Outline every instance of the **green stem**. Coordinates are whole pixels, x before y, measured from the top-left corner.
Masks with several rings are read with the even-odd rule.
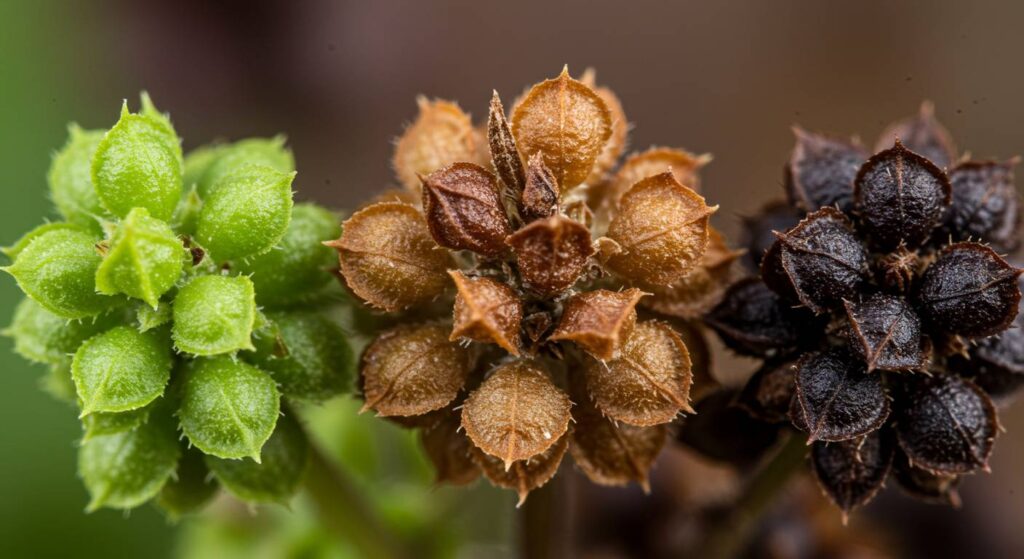
[[[706,559],[731,559],[738,556],[747,546],[760,518],[782,490],[786,487],[791,477],[804,464],[807,451],[806,439],[798,434],[792,434],[782,445],[776,454],[749,482],[745,491],[732,508],[729,514],[715,525],[696,554],[691,556]]]

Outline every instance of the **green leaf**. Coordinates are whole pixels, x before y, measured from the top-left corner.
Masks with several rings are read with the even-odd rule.
[[[96,274],[96,285],[99,292],[110,295],[121,294],[144,301],[154,309],[158,306],[160,297],[172,288],[181,276],[188,254],[181,241],[165,222],[151,217],[145,208],[133,208],[117,226],[109,243],[109,248]]]
[[[294,159],[290,150],[286,148],[284,135],[271,138],[253,138],[242,140],[227,146],[216,146],[217,153],[213,161],[207,163],[201,177],[197,182],[200,197],[206,199],[214,190],[223,177],[248,164],[257,164],[273,168],[282,173],[290,173],[295,171]],[[193,169],[198,170],[201,160],[194,162]]]
[[[335,323],[313,310],[294,310],[296,311],[268,313],[268,317],[276,327],[256,337],[257,352],[249,357],[252,362],[270,374],[280,385],[284,395],[301,400],[319,402],[350,391],[355,373],[355,358],[345,334]]]
[[[172,520],[176,520],[185,515],[197,512],[210,502],[217,492],[219,484],[212,477],[201,452],[194,448],[182,448],[182,456],[178,463],[174,477],[165,484],[160,493],[157,500],[158,505],[165,511]]]
[[[12,265],[1,269],[14,276],[22,290],[29,296],[51,312],[66,319],[78,319],[96,315],[118,303],[117,299],[97,293],[95,286],[95,275],[102,259],[95,248],[99,238],[80,229],[43,225],[44,231],[37,230],[29,234],[30,238],[25,246],[15,249],[17,255]]]
[[[85,341],[76,353],[72,365],[72,375],[82,406],[82,417],[95,412],[123,412],[143,407],[162,395],[168,382],[173,364],[170,345],[166,332],[160,330],[143,333],[129,326],[120,326]]]
[[[166,221],[171,218],[181,197],[183,165],[179,141],[167,121],[156,118],[150,114],[131,114],[124,103],[119,121],[105,136],[98,147],[92,163],[91,176],[100,201],[107,210],[119,217],[124,217],[135,207],[147,208],[152,216]]]
[[[200,245],[207,250],[215,261],[224,262],[264,253],[272,248],[282,238],[288,227],[293,204],[291,186],[295,172],[284,173],[267,166],[250,164],[236,169],[225,175],[218,181],[216,189],[206,198],[199,216],[196,238]]]
[[[332,280],[330,269],[337,267],[337,252],[321,243],[337,238],[341,232],[338,217],[331,212],[312,204],[298,204],[293,209],[291,221],[284,236],[277,247],[263,254],[236,263],[236,270],[251,277],[254,282],[258,304],[269,306],[286,306],[314,298],[322,287]]]
[[[139,325],[139,331],[145,332],[166,324],[170,322],[173,317],[171,304],[165,301],[161,301],[155,309],[147,305],[139,305],[136,312],[136,319]]]
[[[207,454],[228,459],[250,457],[259,463],[261,448],[273,432],[280,410],[280,395],[272,378],[264,371],[226,357],[198,360],[186,375],[182,404],[179,413],[182,429],[193,445]]]
[[[69,137],[64,147],[55,154],[47,176],[50,190],[50,195],[60,214],[69,221],[87,227],[92,230],[99,231],[99,218],[108,215],[100,202],[92,182],[91,171],[93,157],[106,132],[102,130],[84,130],[72,123],[69,127]]]
[[[147,421],[151,410],[156,402],[154,403],[138,409],[116,413],[107,413],[101,412],[93,413],[82,418],[82,422],[84,430],[83,443],[96,437],[115,434],[135,429]]]
[[[3,333],[14,340],[14,348],[17,353],[30,361],[55,365],[67,362],[85,340],[118,324],[122,318],[118,313],[107,313],[94,317],[78,320],[68,320],[53,314],[31,299],[25,298],[16,308],[12,323]]]
[[[242,349],[252,349],[251,335],[256,319],[255,297],[252,282],[245,276],[197,276],[181,288],[173,301],[173,334],[175,345],[179,350],[193,355],[208,356],[230,353]]]
[[[278,421],[273,434],[263,447],[261,464],[247,458],[240,460],[227,460],[208,455],[206,461],[210,469],[225,488],[232,494],[243,501],[255,503],[275,503],[286,504],[296,491],[300,483],[308,461],[309,447],[305,434],[295,419],[290,415],[284,415]]]
[[[148,420],[133,429],[109,435],[97,436],[82,444],[79,451],[79,473],[91,497],[87,510],[91,512],[103,507],[119,509],[130,509],[140,505],[157,495],[161,488],[174,472],[180,452],[175,426],[168,410],[162,406],[154,409]]]

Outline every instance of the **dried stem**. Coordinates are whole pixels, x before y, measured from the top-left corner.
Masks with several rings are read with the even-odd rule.
[[[570,559],[575,556],[573,527],[575,522],[575,477],[572,471],[564,465],[561,469],[547,485],[532,492],[516,516],[518,525],[519,539],[518,555],[525,559]]]

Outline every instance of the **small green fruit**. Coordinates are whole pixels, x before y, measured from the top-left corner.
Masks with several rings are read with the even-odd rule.
[[[308,460],[309,446],[305,434],[295,419],[289,414],[281,417],[273,434],[263,447],[261,464],[247,458],[240,460],[227,460],[211,456],[205,458],[210,469],[221,483],[229,492],[243,501],[255,503],[278,503],[285,504],[294,494],[301,480]]]
[[[117,226],[109,243],[109,247],[96,276],[96,284],[99,292],[110,295],[121,294],[144,301],[154,309],[158,306],[160,297],[172,288],[181,276],[188,254],[181,241],[165,222],[151,217],[145,208],[134,208]]]
[[[213,147],[216,157],[211,161],[203,161],[208,155],[196,155],[192,167],[194,177],[203,165],[201,178],[197,182],[200,197],[204,199],[211,195],[223,177],[248,164],[257,164],[275,169],[282,173],[290,173],[295,171],[295,163],[291,151],[285,147],[285,139],[282,135],[271,138],[252,138],[241,140],[230,145]]]
[[[158,330],[142,333],[130,326],[119,326],[85,341],[76,353],[72,365],[72,375],[82,407],[82,417],[95,412],[123,412],[143,407],[162,395],[169,380],[173,363],[170,344],[166,331]]]
[[[203,508],[217,494],[218,484],[212,477],[201,452],[194,448],[185,448],[183,445],[181,458],[178,463],[175,476],[164,485],[157,499],[157,503],[168,515],[172,520],[176,520],[185,515],[197,512]]]
[[[255,296],[252,282],[245,276],[197,276],[181,288],[173,301],[173,336],[176,347],[181,351],[198,356],[212,356],[253,348],[251,337],[256,318]]]
[[[107,214],[100,202],[92,182],[91,171],[93,157],[106,132],[102,130],[84,130],[72,123],[69,127],[69,137],[67,143],[54,157],[47,176],[52,199],[60,214],[69,221],[99,231],[98,219]]]
[[[30,361],[55,365],[69,361],[71,357],[85,340],[118,324],[122,318],[116,313],[107,313],[94,317],[78,320],[67,320],[52,313],[31,299],[25,298],[17,306],[11,326],[3,332],[14,340],[14,348],[17,353]]]

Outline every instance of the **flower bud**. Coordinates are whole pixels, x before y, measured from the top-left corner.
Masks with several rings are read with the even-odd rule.
[[[497,256],[508,250],[503,241],[512,231],[500,195],[499,187],[493,174],[473,163],[456,163],[431,173],[422,182],[424,212],[432,237],[442,246],[456,250],[470,250],[486,256]]]
[[[528,287],[542,294],[551,295],[561,292],[571,287],[581,275],[590,256],[594,253],[589,230],[579,223],[560,215],[555,215],[549,218],[536,221],[518,230],[506,240],[516,256],[520,275]]]
[[[449,271],[458,291],[454,307],[454,324],[450,338],[453,341],[464,338],[484,343],[495,343],[513,355],[519,356],[520,348],[520,328],[523,312],[523,306],[515,291],[506,285],[492,279],[484,277],[471,278],[458,271]]]
[[[575,295],[566,302],[559,324],[549,339],[553,341],[566,340],[574,342],[596,358],[605,361],[613,358],[629,337],[636,323],[637,317],[635,307],[637,303],[645,294],[638,289],[630,289],[620,292],[599,289]]]
[[[456,104],[441,100],[430,101],[421,96],[417,101],[419,113],[415,121],[405,131],[397,142],[393,158],[393,165],[400,181],[408,189],[415,192],[420,188],[420,176],[425,176],[439,169],[460,161],[476,161],[479,148],[471,120]]]

